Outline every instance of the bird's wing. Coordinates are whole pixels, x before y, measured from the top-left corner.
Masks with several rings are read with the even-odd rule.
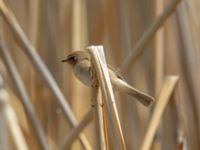
[[[111,66],[107,64],[107,67],[115,73],[116,73],[117,77],[123,80],[124,80],[124,78],[116,69]]]

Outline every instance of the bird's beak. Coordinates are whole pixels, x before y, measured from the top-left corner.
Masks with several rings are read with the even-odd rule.
[[[62,60],[60,61],[63,62],[67,62],[68,61],[68,57]]]

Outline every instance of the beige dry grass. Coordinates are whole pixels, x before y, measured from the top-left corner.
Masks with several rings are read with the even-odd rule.
[[[32,107],[22,106],[23,99],[18,88],[8,74],[13,74],[12,69],[5,65],[5,59],[1,52],[0,73],[3,75],[7,91],[10,96],[10,100],[26,141],[22,144],[11,136],[15,131],[1,133],[7,138],[0,138],[3,149],[14,149],[27,144],[24,149],[41,149],[57,149],[61,148],[66,149],[101,149],[120,149],[146,150],[150,149],[154,150],[183,149],[195,150],[200,148],[200,100],[200,95],[198,91],[200,83],[199,75],[200,71],[199,67],[200,47],[199,41],[200,35],[199,27],[200,23],[199,14],[200,6],[199,0],[165,0],[150,1],[146,0],[112,0],[106,1],[90,0],[86,1],[78,0],[43,1],[37,0],[32,1],[22,0],[0,0],[0,42],[3,46],[4,51],[9,52],[21,79],[24,90],[35,111],[33,115],[38,116],[38,124],[43,131],[42,136],[35,133],[39,131],[29,128],[35,123],[27,121],[32,118],[26,112]],[[94,67],[97,71],[97,77],[99,77],[101,94],[97,96],[97,89],[90,90],[77,80],[68,66],[60,63],[61,59],[72,50],[85,50],[88,45],[103,45],[106,62],[119,69],[129,83],[139,89],[156,97],[156,103],[150,108],[146,108],[117,93],[112,91],[106,69],[97,54],[94,54]],[[97,107],[92,107],[91,99],[96,101]],[[174,76],[179,76],[179,82]],[[0,126],[6,130],[4,125]],[[105,107],[101,107],[104,102]],[[6,121],[1,118],[1,122]],[[10,128],[12,123],[8,123]]]

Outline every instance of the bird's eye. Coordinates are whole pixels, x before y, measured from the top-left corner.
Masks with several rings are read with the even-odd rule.
[[[75,60],[77,60],[77,57],[75,56],[72,58]]]
[[[70,57],[69,56],[68,60],[72,60],[74,58]]]

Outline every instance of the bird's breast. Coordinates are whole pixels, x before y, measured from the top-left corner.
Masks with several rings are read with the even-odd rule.
[[[90,71],[90,66],[79,64],[81,65],[77,65],[74,69],[74,73],[79,80],[83,83],[88,86],[91,86],[92,85],[92,81]]]

